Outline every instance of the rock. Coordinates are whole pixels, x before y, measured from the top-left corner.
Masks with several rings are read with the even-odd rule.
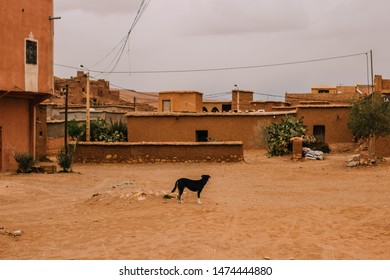
[[[355,161],[360,161],[361,157],[360,154],[357,154],[350,156],[348,160],[348,162]]]
[[[347,167],[355,167],[360,165],[360,161],[350,161],[347,163]]]
[[[113,156],[109,154],[108,155],[107,154],[105,158],[107,159],[105,160],[108,160],[112,159]]]

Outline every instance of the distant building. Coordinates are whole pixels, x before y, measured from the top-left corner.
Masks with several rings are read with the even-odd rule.
[[[69,104],[73,104],[78,105],[85,104],[86,100],[87,79],[87,75],[82,71],[77,71],[77,76],[68,78],[60,78],[56,77],[54,81],[55,91],[56,96],[65,96],[66,85],[68,85]],[[90,98],[91,106],[98,105],[113,104],[113,103],[117,104],[120,103],[119,95],[119,91],[111,91],[109,82],[103,79],[95,80],[90,79]]]
[[[381,94],[383,97],[389,100],[390,100],[390,79],[383,79],[381,75],[375,75],[374,83],[374,87],[375,93]]]
[[[202,112],[203,106],[203,100],[202,98],[203,94],[199,92],[195,91],[165,91],[159,93],[158,112],[166,112],[164,113],[179,112],[198,113]]]
[[[310,93],[285,93],[285,101],[289,103],[293,106],[302,105],[315,104],[319,105],[320,104],[324,105],[329,104],[350,104],[354,101],[358,99],[362,96],[372,93],[372,87],[368,85],[345,86],[329,85],[322,85],[318,86],[313,86]]]
[[[0,165],[0,171],[13,171],[17,169],[17,164],[14,158],[14,153],[30,153],[36,158],[46,155],[42,143],[46,139],[45,130],[45,118],[37,106],[41,102],[51,96],[53,89],[53,45],[54,23],[52,19],[53,13],[53,0],[40,0],[20,1],[4,0],[0,7],[0,36],[1,40],[0,47]]]

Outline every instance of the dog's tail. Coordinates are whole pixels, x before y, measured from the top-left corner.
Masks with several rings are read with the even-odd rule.
[[[174,188],[172,189],[171,193],[175,192],[176,189],[178,184],[178,180],[177,182],[176,180]]]

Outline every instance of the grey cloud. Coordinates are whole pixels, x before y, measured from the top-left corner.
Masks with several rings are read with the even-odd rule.
[[[82,11],[86,13],[92,13],[101,15],[122,14],[131,13],[135,13],[138,9],[142,0],[97,0],[58,0],[54,2],[55,6],[55,9],[62,12]]]
[[[203,0],[199,1],[194,1],[190,3],[190,7],[185,10],[181,11],[176,21],[180,23],[180,28],[181,32],[198,35],[230,35],[237,34],[278,32],[304,29],[307,25],[307,15],[301,0],[295,1],[292,4],[291,1],[268,1],[248,0],[243,1],[229,0],[218,0],[210,1]]]

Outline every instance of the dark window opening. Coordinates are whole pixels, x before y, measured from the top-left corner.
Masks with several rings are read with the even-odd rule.
[[[212,110],[213,113],[219,112],[218,108],[216,107],[215,106]]]
[[[328,93],[331,91],[327,90],[321,89],[317,92],[320,93]]]
[[[36,65],[37,63],[37,43],[36,41],[26,40],[26,64],[31,64]]]
[[[313,135],[316,139],[320,141],[325,142],[325,126],[323,125],[314,125],[313,128]]]
[[[202,111],[203,109],[203,112],[208,112],[207,108],[205,107],[203,107]]]
[[[208,131],[206,130],[197,130],[196,133],[196,141],[199,142],[207,142],[208,140]]]
[[[222,112],[227,112],[231,111],[231,104],[223,104],[222,107]]]

